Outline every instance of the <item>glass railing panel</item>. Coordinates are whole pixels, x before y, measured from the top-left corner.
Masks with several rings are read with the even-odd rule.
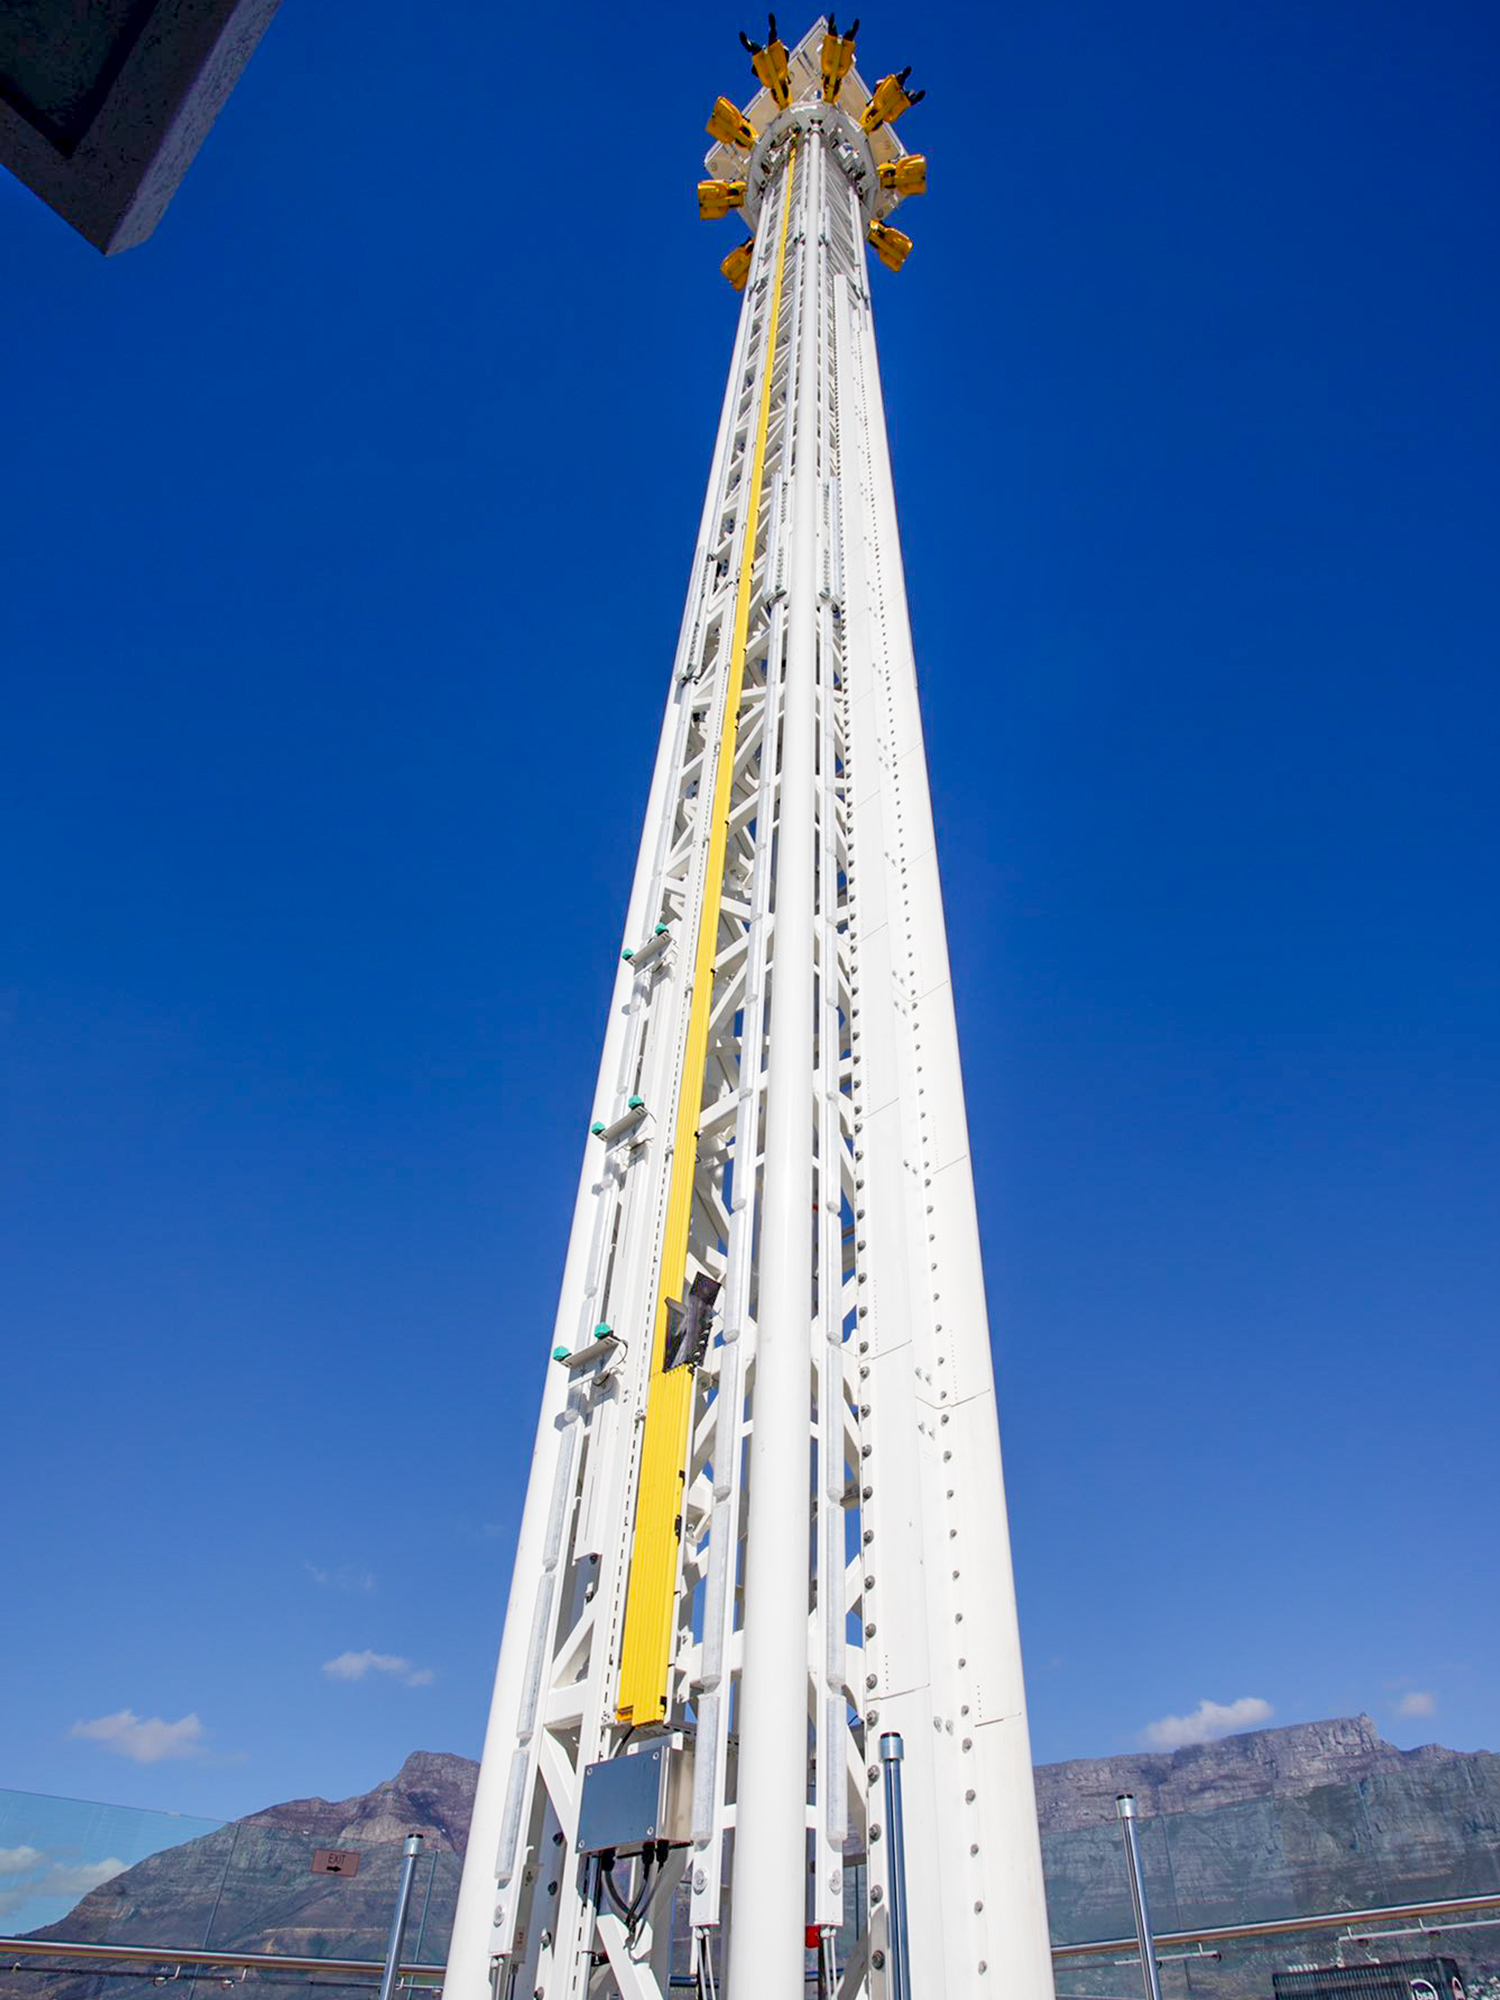
[[[382,1959],[403,1865],[403,1842],[361,1843],[357,1873],[341,1876],[313,1873],[314,1836],[254,1822],[241,1822],[203,1944],[214,1950],[272,1952],[296,1956]],[[461,1867],[460,1857],[436,1849],[420,1854],[414,1879],[405,1952],[408,1961],[431,1956],[446,1950]]]
[[[1114,1821],[1047,1836],[1042,1844],[1051,1933],[1054,1943],[1086,1941],[1133,1935],[1133,1919],[1128,1876],[1119,1824]],[[1149,1894],[1154,1906],[1157,1899],[1170,1900],[1163,1872],[1164,1839],[1151,1820],[1138,1820]]]
[[[218,1831],[222,1821],[13,1791],[0,1791],[0,1935],[21,1935],[54,1925],[86,1905],[88,1922],[109,1927],[116,1913],[108,1884],[149,1857]]]

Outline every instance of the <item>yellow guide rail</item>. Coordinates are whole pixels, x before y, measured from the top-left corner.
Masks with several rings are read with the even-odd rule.
[[[796,162],[795,140],[785,186],[768,323],[766,355],[748,495],[719,750],[709,823],[709,841],[660,1262],[660,1285],[652,1336],[652,1355],[625,1612],[617,1720],[634,1725],[659,1721],[665,1716],[694,1370],[688,1366],[665,1369],[669,1306],[683,1291],[727,843],[728,821],[745,666],[753,573]]]

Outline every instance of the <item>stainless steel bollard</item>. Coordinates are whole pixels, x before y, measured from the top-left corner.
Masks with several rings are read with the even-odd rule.
[[[1137,1837],[1133,1794],[1117,1794],[1117,1813],[1122,1826],[1145,2000],[1162,2000],[1158,1968],[1156,1960],[1147,1899]]]
[[[423,1837],[418,1833],[406,1837],[403,1849],[403,1862],[379,1992],[379,2000],[394,2000],[417,1860],[421,1852]]]
[[[905,1877],[905,1854],[901,1767],[905,1748],[900,1733],[886,1732],[880,1738],[889,1857],[889,1896],[888,1911],[891,2000],[911,2000],[910,1986],[908,1918]]]

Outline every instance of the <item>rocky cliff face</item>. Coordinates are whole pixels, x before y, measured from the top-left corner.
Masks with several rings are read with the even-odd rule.
[[[1141,1815],[1207,1811],[1274,1795],[1297,1796],[1327,1784],[1357,1783],[1377,1771],[1398,1768],[1405,1754],[1382,1741],[1370,1717],[1361,1716],[1246,1733],[1167,1754],[1121,1756],[1038,1766],[1036,1772],[1038,1819],[1044,1834],[1063,1833],[1114,1819],[1116,1795],[1132,1791]]]
[[[1164,1931],[1500,1891],[1500,1759],[1489,1753],[1459,1753],[1432,1746],[1406,1753],[1382,1741],[1369,1717],[1250,1733],[1165,1756],[1129,1756],[1040,1767],[1035,1775],[1053,1934],[1057,1941],[1128,1935],[1133,1925],[1113,1800],[1120,1791],[1134,1792],[1154,1925]]]
[[[316,1837],[316,1846],[355,1848],[402,1840],[410,1833],[422,1833],[429,1850],[462,1855],[466,1840],[479,1768],[472,1760],[446,1753],[416,1752],[407,1758],[397,1775],[366,1794],[334,1803],[315,1797],[272,1806],[249,1816],[239,1824],[269,1826]]]
[[[1036,1778],[1050,1921],[1055,1942],[1131,1936],[1133,1921],[1114,1801],[1121,1790],[1135,1794],[1153,1927],[1159,1934],[1326,1911],[1375,1907],[1500,1891],[1500,1757],[1428,1747],[1405,1753],[1382,1741],[1368,1716],[1244,1734],[1164,1756],[1126,1756],[1039,1767]],[[1294,1961],[1334,1962],[1338,1941],[1326,1934],[1223,1947],[1222,1958],[1173,1964],[1171,1985],[1198,2000],[1236,2000],[1270,1991],[1271,1972]],[[1438,1950],[1457,1954],[1471,1979],[1494,1972],[1499,1930],[1451,1936],[1436,1946],[1408,1936],[1379,1955]],[[1108,1960],[1060,1963],[1060,1987],[1078,2000],[1121,1993],[1121,1970]]]

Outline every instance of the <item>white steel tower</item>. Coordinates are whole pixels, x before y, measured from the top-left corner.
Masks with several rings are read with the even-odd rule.
[[[865,242],[895,269],[911,245],[887,217],[926,177],[891,128],[914,101],[903,72],[867,89],[853,67],[854,35],[822,20],[789,52],[773,23],[767,45],[746,44],[761,88],[745,112],[719,99],[699,206],[708,217],[740,210],[753,233],[723,264],[744,297],[611,1004],[532,1464],[447,1976],[446,2000],[658,1999],[689,1963],[701,1996],[793,2000],[813,1977],[824,1995],[1051,2000],[1051,1971],[982,1275],[939,882],[870,302]]]

